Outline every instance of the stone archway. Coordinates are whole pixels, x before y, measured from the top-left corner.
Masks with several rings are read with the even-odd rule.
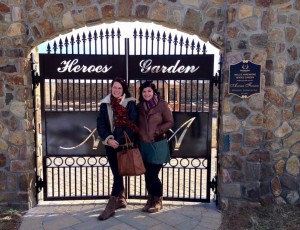
[[[120,1],[120,3],[115,5],[106,3],[90,6],[89,1],[77,1],[76,10],[64,12],[69,7],[68,2],[62,3],[45,4],[43,7],[48,9],[47,13],[56,19],[56,23],[44,18],[36,23],[31,23],[31,37],[39,38],[32,42],[32,45],[37,45],[41,41],[50,39],[62,33],[66,33],[73,29],[80,27],[100,24],[103,22],[126,21],[130,21],[134,20],[146,22],[152,22],[171,28],[175,28],[181,31],[196,35],[205,41],[211,41],[220,47],[222,43],[220,34],[215,33],[213,37],[209,35],[213,29],[214,25],[213,21],[208,22],[202,26],[200,22],[201,13],[191,8],[187,10],[181,7],[171,10],[171,18],[167,20],[168,11],[170,10],[170,4],[148,2],[150,3],[136,5],[134,10],[134,4],[130,1]],[[37,16],[40,17],[42,13],[47,14],[39,8],[41,7],[30,8],[33,6],[29,5],[28,17],[33,21],[36,21],[32,19]],[[137,12],[135,18],[131,16],[130,11],[133,11]],[[186,15],[183,19],[178,15]],[[202,32],[198,28],[203,27]],[[64,30],[60,31],[63,26]],[[40,151],[38,147],[36,151]]]

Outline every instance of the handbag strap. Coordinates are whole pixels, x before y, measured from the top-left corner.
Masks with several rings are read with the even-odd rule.
[[[133,144],[131,140],[126,131],[123,131],[124,136],[125,138],[126,144],[125,144],[128,149],[130,147],[128,146],[133,146]]]

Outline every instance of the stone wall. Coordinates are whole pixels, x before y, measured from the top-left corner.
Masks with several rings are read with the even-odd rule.
[[[226,208],[232,204],[250,203],[256,205],[273,202],[287,202],[295,204],[299,202],[300,110],[300,94],[299,90],[300,78],[299,48],[300,0],[271,0],[255,0],[251,1],[233,0],[109,0],[2,0],[0,4],[0,170],[0,203],[8,203],[30,208],[36,204],[35,193],[35,158],[34,119],[30,64],[30,54],[33,48],[47,40],[81,27],[116,21],[134,21],[153,22],[199,36],[203,41],[209,41],[224,52],[222,96],[222,118],[220,148],[220,176],[218,184],[221,208]],[[248,59],[262,67],[262,89],[260,94],[243,99],[227,94],[229,66],[244,59]]]
[[[299,31],[300,13],[300,1],[261,1],[257,0],[250,4],[244,4],[240,1],[228,1],[233,4],[228,5],[226,12],[225,51],[224,86],[222,119],[223,145],[221,161],[221,168],[219,185],[221,196],[221,206],[225,208],[232,204],[239,205],[247,201],[254,205],[287,202],[293,204],[299,203],[300,181],[299,171],[300,141],[300,123],[299,111],[300,93],[299,89],[300,81],[300,64],[299,60],[300,48],[300,35]],[[228,72],[229,64],[238,62],[243,59],[247,59],[262,66],[262,92],[247,99],[242,99],[228,94]]]
[[[29,54],[31,48],[27,41],[28,33],[26,14],[24,7],[21,3],[23,1],[13,0],[5,0],[0,2],[0,115],[0,205],[3,203],[27,207],[31,207],[36,203],[35,198],[35,173],[34,168],[35,164],[34,145],[34,122],[30,64]]]

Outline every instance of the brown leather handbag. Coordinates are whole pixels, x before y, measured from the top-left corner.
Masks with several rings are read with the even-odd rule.
[[[138,147],[134,146],[127,133],[124,130],[124,134],[126,142],[126,143],[123,150],[117,152],[118,165],[119,173],[122,176],[138,176],[144,174],[146,171],[140,151]]]

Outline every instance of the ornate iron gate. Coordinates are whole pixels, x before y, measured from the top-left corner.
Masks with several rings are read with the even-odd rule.
[[[39,55],[40,76],[34,76],[34,84],[39,86],[41,97],[41,118],[43,173],[38,180],[39,191],[43,189],[44,200],[108,198],[110,194],[112,178],[105,152],[96,132],[96,119],[98,112],[100,100],[109,93],[111,79],[116,76],[125,76],[132,94],[137,97],[139,85],[146,80],[153,80],[159,89],[163,98],[168,102],[173,111],[176,126],[170,131],[169,141],[172,152],[172,159],[170,163],[165,165],[160,175],[163,183],[163,195],[165,200],[177,200],[209,202],[211,197],[210,190],[215,188],[216,180],[211,181],[211,141],[214,95],[214,83],[218,82],[218,77],[213,77],[213,64],[214,56],[207,54],[206,46],[175,36],[145,31],[146,32],[133,30],[133,39],[122,39],[120,30],[111,29],[87,34],[83,33],[81,38],[72,36],[54,43],[52,47],[48,44],[48,53]],[[147,195],[142,175],[138,177],[125,177],[127,194],[129,198],[141,198]]]

